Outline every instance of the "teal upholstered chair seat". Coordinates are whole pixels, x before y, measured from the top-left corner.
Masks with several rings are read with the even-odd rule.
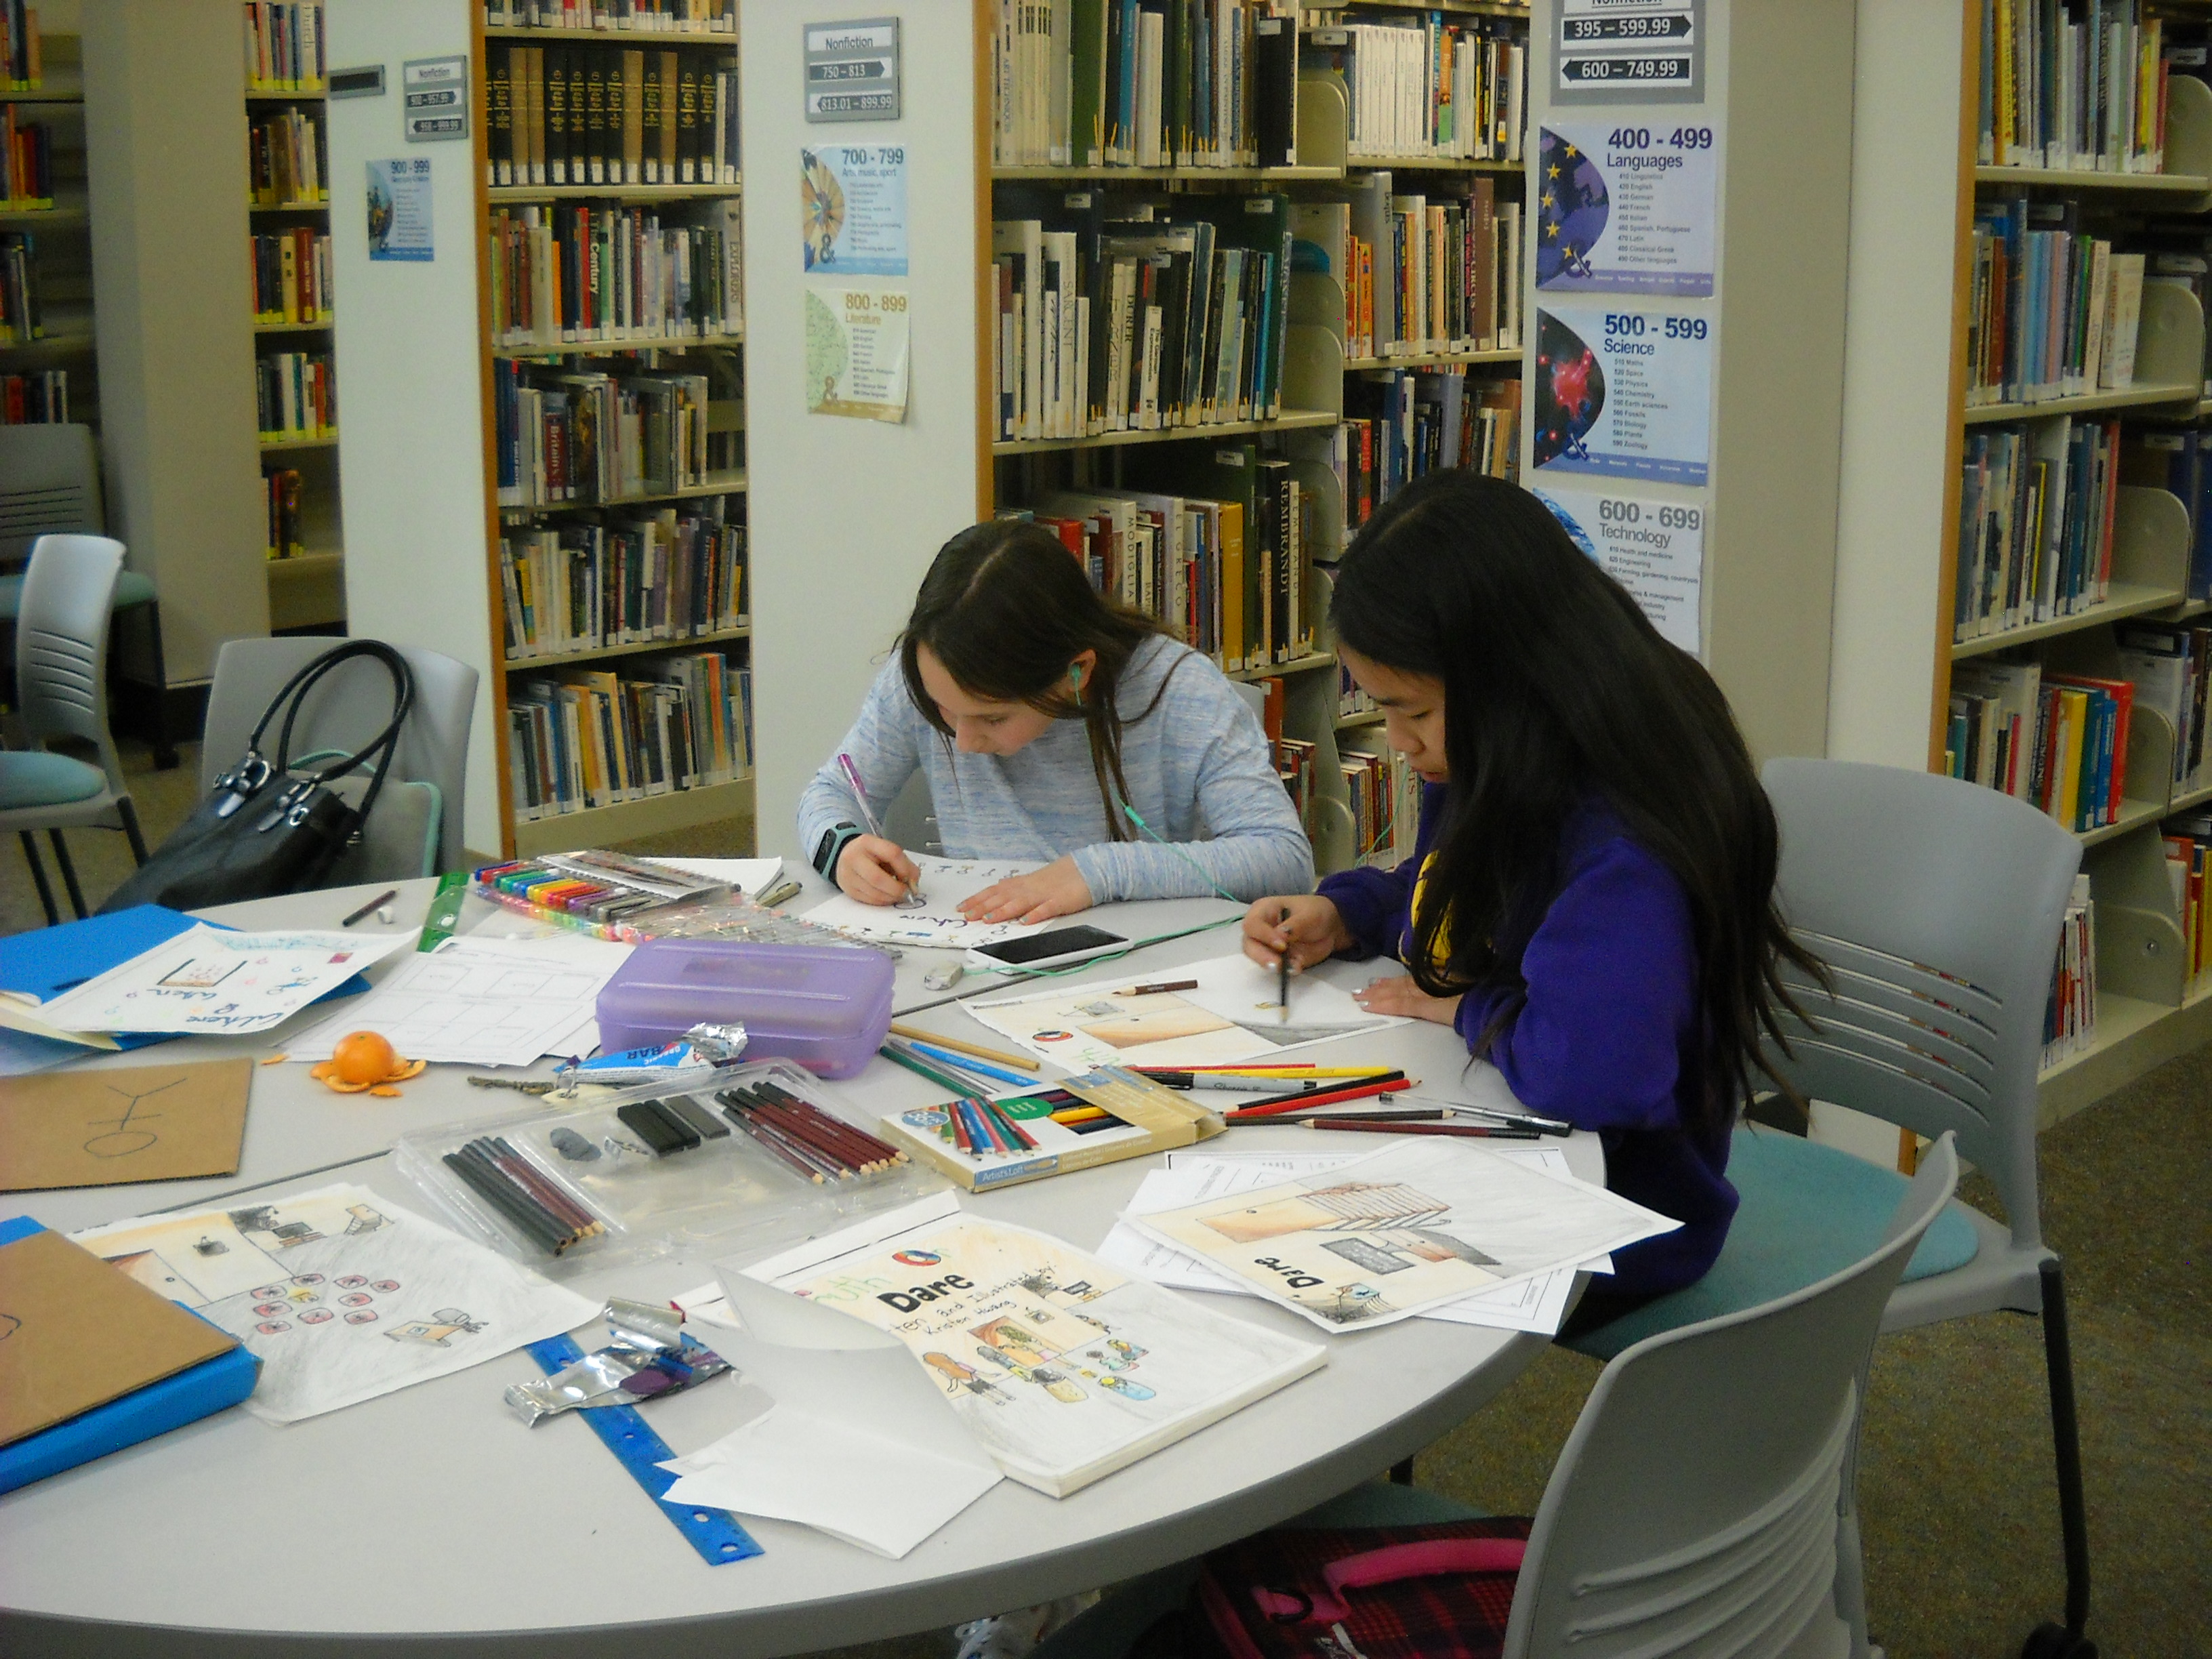
[[[99,796],[108,781],[100,769],[63,755],[40,751],[0,751],[0,811],[65,805]]]
[[[125,570],[118,574],[112,609],[119,611],[156,603],[159,595],[152,580],[138,572]],[[12,622],[19,617],[24,578],[21,574],[0,576],[0,622]]]

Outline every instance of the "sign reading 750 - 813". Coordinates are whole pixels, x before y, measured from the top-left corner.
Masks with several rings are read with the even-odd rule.
[[[1713,294],[1718,123],[1701,111],[1689,120],[1650,109],[1600,119],[1544,122],[1539,131],[1534,229],[1537,287],[1541,290],[1703,296]]]

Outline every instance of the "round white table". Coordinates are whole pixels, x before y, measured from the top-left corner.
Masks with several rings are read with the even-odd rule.
[[[538,1372],[521,1352],[286,1429],[231,1410],[0,1498],[0,1650],[17,1659],[37,1656],[355,1654],[407,1647],[441,1655],[595,1656],[678,1641],[768,1659],[931,1628],[1130,1577],[1285,1519],[1411,1455],[1488,1401],[1542,1351],[1544,1338],[1416,1319],[1373,1331],[1328,1337],[1328,1365],[1258,1403],[1063,1500],[1005,1481],[902,1560],[885,1560],[796,1524],[746,1519],[764,1554],[717,1567],[702,1563],[582,1423],[564,1418],[526,1430],[499,1403],[501,1389]],[[1132,1160],[968,1199],[975,1207],[1095,1247],[1152,1160]],[[1416,1024],[1347,1044],[1362,1061],[1384,1058],[1468,1099],[1503,1090],[1444,1027]],[[736,1390],[719,1382],[649,1407],[650,1421],[677,1453],[695,1449],[735,1427]],[[712,1277],[709,1261],[674,1257],[572,1280],[585,1295],[667,1298]],[[271,1183],[280,1192],[353,1179],[419,1212],[426,1204],[380,1159]],[[879,1060],[842,1089],[884,1109],[934,1098],[942,1091]],[[1145,971],[1222,953],[1230,939],[1216,933],[1150,946],[1137,958]],[[1218,1314],[1311,1337],[1314,1329],[1286,1311],[1246,1297],[1207,1297]],[[1309,1131],[1237,1127],[1227,1145],[1314,1149]],[[954,1005],[917,1016],[936,1031],[1000,1042]],[[1580,1134],[1564,1144],[1577,1174],[1602,1178],[1596,1138]],[[170,1187],[125,1189],[143,1200],[62,1224],[76,1227],[163,1206],[142,1198]],[[48,1218],[56,1207],[29,1194],[5,1207]],[[1373,967],[1331,963],[1321,972],[1358,983]],[[507,1104],[469,1090],[475,1109],[441,1116],[483,1115]],[[385,1142],[403,1126],[397,1114],[378,1119]],[[286,1109],[257,1091],[257,1114]]]

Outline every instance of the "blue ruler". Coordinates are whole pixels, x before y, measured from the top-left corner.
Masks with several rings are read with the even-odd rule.
[[[676,1455],[634,1407],[608,1406],[579,1409],[575,1415],[581,1416],[627,1471],[709,1565],[720,1565],[759,1556],[763,1550],[729,1512],[668,1502],[663,1495],[678,1477],[655,1466]],[[583,1357],[583,1351],[571,1337],[562,1334],[528,1345],[527,1351],[549,1376]]]

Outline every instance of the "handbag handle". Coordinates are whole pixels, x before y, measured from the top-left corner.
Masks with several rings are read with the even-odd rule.
[[[263,734],[281,708],[284,712],[275,769],[280,774],[289,770],[290,744],[295,725],[306,697],[315,684],[343,662],[363,657],[374,658],[386,667],[393,681],[393,714],[385,729],[357,751],[343,757],[311,776],[311,786],[323,786],[376,757],[376,768],[358,812],[364,821],[380,793],[395,752],[398,735],[412,708],[414,691],[412,673],[401,653],[380,640],[352,640],[323,653],[297,671],[272,700],[249,738],[247,762],[258,758]]]
[[[1345,1590],[1411,1578],[1461,1573],[1518,1571],[1526,1555],[1526,1540],[1513,1538],[1445,1538],[1389,1546],[1331,1562],[1324,1568],[1324,1577],[1340,1596]]]

